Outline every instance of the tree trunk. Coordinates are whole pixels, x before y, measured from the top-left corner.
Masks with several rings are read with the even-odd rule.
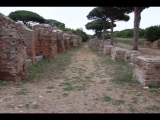
[[[98,32],[99,31],[95,30],[95,33],[98,39]]]
[[[102,40],[104,43],[106,29],[106,21],[107,20],[103,21],[103,36]]]
[[[139,7],[134,7],[134,28],[133,37],[134,35],[133,44],[133,50],[138,50],[138,46],[139,32],[139,26],[141,18],[140,16],[141,12],[141,8]]]
[[[111,39],[111,43],[109,44],[113,45],[113,25],[114,21],[115,20],[111,19],[111,31],[110,35]]]

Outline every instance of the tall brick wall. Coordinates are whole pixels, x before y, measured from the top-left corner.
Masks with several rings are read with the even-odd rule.
[[[58,53],[63,52],[65,51],[64,40],[63,36],[63,32],[57,32],[58,36],[57,41],[57,51]]]
[[[78,36],[76,35],[71,35],[71,46],[73,47],[76,46],[74,47],[78,46]]]
[[[0,80],[6,80],[17,81],[21,80],[21,77],[27,74],[27,67],[26,60],[27,56],[26,55],[26,48],[24,40],[24,34],[23,27],[19,26],[19,24],[18,24],[8,17],[0,13]]]
[[[82,43],[82,37],[79,37],[78,35],[78,45],[81,45]]]
[[[152,45],[151,41],[144,41],[144,45],[145,47],[150,46]]]
[[[57,38],[56,34],[54,34],[52,26],[51,26],[47,24],[39,24],[34,26],[33,27],[33,28],[35,32],[35,43],[36,55],[42,55],[47,58],[54,59],[55,55],[56,52],[57,54],[56,48],[55,50],[56,44],[55,46]]]
[[[70,35],[65,33],[63,33],[63,36],[65,49],[69,49],[71,47],[70,44]]]
[[[157,40],[153,42],[153,48],[155,48],[160,49],[160,40]]]
[[[33,64],[34,63],[36,62],[35,45],[35,32],[34,31],[30,29],[26,26],[24,24],[18,23],[16,24],[19,24],[19,26],[22,26],[24,31],[24,36],[25,40],[24,41],[26,45],[26,50],[27,58],[31,59]]]

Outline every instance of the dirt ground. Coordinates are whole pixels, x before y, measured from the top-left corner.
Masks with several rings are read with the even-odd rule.
[[[110,65],[106,64],[101,64],[102,59],[95,53],[90,49],[88,43],[83,43],[83,47],[74,52],[71,59],[71,63],[66,70],[61,73],[58,77],[52,78],[39,78],[42,79],[40,82],[31,83],[27,83],[17,87],[12,84],[7,85],[0,89],[0,113],[160,113],[160,99],[159,88],[156,89],[157,92],[146,90],[139,84],[134,85],[130,84],[125,85],[120,85],[116,84],[111,81],[112,77],[105,73],[111,71],[107,68],[113,69]]]

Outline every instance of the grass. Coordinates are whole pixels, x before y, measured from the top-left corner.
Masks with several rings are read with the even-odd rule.
[[[123,104],[125,104],[125,101],[123,100],[114,100],[110,97],[105,95],[102,97],[102,101],[108,102],[112,101],[112,105],[116,105],[117,106]]]
[[[150,87],[149,90],[151,92],[157,92],[157,91],[156,87]]]
[[[38,109],[39,108],[39,104],[38,106],[37,104],[33,106],[33,109]]]
[[[72,83],[75,84],[82,82],[84,81],[80,78],[82,77],[77,76],[75,77],[73,77],[73,79]]]
[[[49,89],[54,89],[55,88],[52,84],[51,86],[46,87]]]
[[[27,93],[27,89],[25,88],[23,88],[19,91],[15,93],[18,95],[26,95]]]
[[[0,81],[0,89],[4,86],[10,83],[5,81]]]
[[[147,110],[155,110],[160,112],[160,107],[154,105],[150,107],[146,107]]]
[[[129,109],[130,112],[135,112],[138,111],[134,108],[132,107],[134,106],[130,106]]]
[[[106,80],[102,80],[102,81],[98,83],[100,84],[105,84],[106,82]]]
[[[29,104],[25,104],[25,108],[29,109],[30,105],[29,107]]]
[[[81,48],[83,46],[81,45],[76,48],[71,48],[62,53],[57,53],[55,56],[56,59],[55,60],[51,60],[46,58],[44,58],[40,61],[39,61],[36,63],[30,66],[29,65],[27,69],[29,74],[28,76],[23,77],[23,80],[26,81],[34,82],[38,80],[43,77],[50,78],[50,79],[53,78],[61,72],[59,71],[64,71],[71,62],[71,58],[73,54],[73,52]]]
[[[15,85],[16,87],[20,87],[24,85],[24,82],[16,82]]]
[[[138,98],[137,97],[133,97],[132,99],[132,103],[137,104],[138,102]]]
[[[59,77],[65,79],[67,81],[71,79],[66,75],[62,75],[64,76]]]
[[[108,96],[104,95],[102,98],[102,100],[107,102],[113,100]]]
[[[69,96],[69,94],[65,93],[63,93],[62,96],[67,97],[65,96]]]
[[[91,72],[90,76],[85,76],[84,79],[85,77],[88,82],[94,82],[94,81],[90,79],[94,77],[92,73]]]
[[[51,93],[53,91],[46,91],[47,93]]]
[[[110,87],[106,88],[106,91],[111,91],[112,89],[113,88],[108,88]]]
[[[98,63],[100,63],[103,65],[101,66],[106,66],[107,64],[106,73],[106,74],[111,76],[112,78],[112,80],[111,81],[118,84],[129,83],[138,83],[138,80],[134,77],[133,76],[133,68],[126,62],[122,60],[120,61],[116,61],[112,60],[111,55],[112,54],[99,54],[98,51],[99,51],[98,47],[93,46],[89,45],[89,48],[98,55],[102,58],[102,61],[101,61],[97,63],[96,61],[95,64],[96,68],[99,69],[99,67]]]
[[[131,82],[135,80],[133,77],[133,71],[132,73],[133,69],[132,67],[128,65],[129,64],[124,61],[116,61],[117,66],[115,67],[116,69],[113,74],[113,77],[112,82],[120,84],[123,84],[125,82]]]
[[[77,90],[85,90],[86,89],[86,85],[84,83],[80,86],[75,86],[74,88]]]
[[[84,71],[85,72],[87,70],[80,68],[79,69],[80,71]]]
[[[60,83],[60,86],[66,86],[62,89],[65,91],[70,91],[75,89],[71,83],[67,82],[64,82]]]
[[[118,37],[116,38],[118,43],[123,43],[133,45],[133,38],[122,38]],[[143,42],[147,39],[143,38],[139,38],[138,44],[141,46],[143,46]]]
[[[126,102],[123,100],[113,100],[112,103],[113,105],[117,105],[124,104]]]

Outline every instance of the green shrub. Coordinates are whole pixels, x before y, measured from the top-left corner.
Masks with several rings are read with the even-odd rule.
[[[145,29],[145,36],[149,41],[154,42],[154,41],[159,39],[160,37],[160,27],[158,26],[152,26]]]

